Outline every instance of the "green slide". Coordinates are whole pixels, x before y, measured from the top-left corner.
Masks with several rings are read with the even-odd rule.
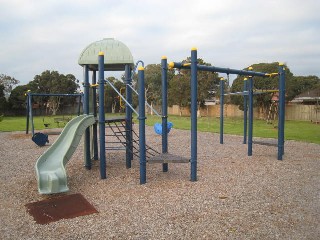
[[[76,149],[80,141],[83,134],[88,127],[95,123],[95,118],[91,115],[81,115],[74,118],[69,122],[66,125],[61,134],[58,138],[46,152],[38,159],[35,167],[37,176],[38,184],[38,190],[40,194],[47,194],[65,192],[69,190],[67,183],[67,176],[65,166],[69,160]]]

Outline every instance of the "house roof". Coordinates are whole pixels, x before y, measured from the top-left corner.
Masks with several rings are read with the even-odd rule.
[[[312,101],[312,102],[320,100],[320,87],[313,89],[304,92],[295,97],[292,101],[293,102],[308,102]]]

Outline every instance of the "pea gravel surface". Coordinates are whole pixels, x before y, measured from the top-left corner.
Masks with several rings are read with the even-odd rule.
[[[35,170],[35,162],[49,146],[39,147],[32,142],[29,136],[21,132],[5,133],[1,132],[0,140],[0,239],[216,239],[320,239],[320,145],[286,140],[284,161],[277,160],[277,149],[269,146],[254,145],[252,158],[247,156],[247,146],[242,143],[242,136],[225,135],[223,146],[219,142],[219,134],[198,132],[198,182],[190,182],[190,164],[169,164],[169,171],[164,173],[161,164],[147,164],[147,184],[139,185],[139,159],[134,158],[131,169],[125,169],[125,151],[107,151],[107,179],[100,180],[99,161],[93,161],[92,170],[86,170],[83,166],[83,139],[67,165],[68,183],[70,190],[67,194],[80,193],[97,209],[99,213],[68,219],[64,219],[44,225],[37,224],[26,209],[25,204],[64,194],[44,195],[38,194]],[[172,129],[169,135],[169,152],[181,156],[190,157],[190,131]],[[151,127],[147,127],[147,144],[160,151],[161,147],[161,137],[155,134]],[[57,137],[49,135],[51,145]]]

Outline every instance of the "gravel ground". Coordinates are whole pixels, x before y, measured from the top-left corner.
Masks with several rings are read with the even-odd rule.
[[[246,156],[247,148],[242,143],[242,137],[226,135],[224,145],[219,145],[219,135],[210,133],[198,133],[198,182],[190,182],[190,164],[170,164],[168,173],[163,173],[161,164],[148,164],[147,169],[147,184],[139,186],[139,165],[136,158],[131,169],[125,169],[125,152],[107,152],[107,169],[108,179],[99,180],[99,163],[95,160],[91,172],[83,167],[83,146],[82,142],[67,165],[68,181],[71,193],[81,193],[100,213],[69,219],[65,219],[45,225],[37,224],[26,211],[25,204],[45,199],[53,196],[38,194],[34,165],[37,159],[49,146],[39,148],[23,132],[0,133],[1,172],[0,177],[0,239],[320,239],[320,145],[290,141],[286,141],[284,160],[278,162],[276,148],[268,146],[253,145],[253,157]],[[190,132],[173,129],[169,136],[169,152],[188,157],[190,150]],[[147,128],[147,143],[160,151],[161,137],[154,134],[152,128]],[[57,136],[50,136],[52,143]]]

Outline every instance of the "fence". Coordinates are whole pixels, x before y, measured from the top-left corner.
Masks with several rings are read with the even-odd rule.
[[[310,121],[320,123],[320,110],[319,106],[315,105],[308,105],[290,104],[286,104],[286,111],[285,116],[286,120],[293,120]],[[220,117],[220,105],[210,105],[203,108],[199,111],[200,116]],[[237,105],[226,104],[224,107],[224,117],[243,117],[243,111],[239,109]],[[190,116],[190,112],[189,108],[185,107],[180,108],[179,106],[175,105],[168,108],[168,113],[172,115]],[[254,107],[254,118],[259,119],[265,119],[266,114],[260,109]]]
[[[293,104],[289,104],[287,105],[286,106],[286,119],[289,120],[295,120],[310,121],[318,123],[320,122],[320,110],[319,106],[315,105],[305,105]]]

